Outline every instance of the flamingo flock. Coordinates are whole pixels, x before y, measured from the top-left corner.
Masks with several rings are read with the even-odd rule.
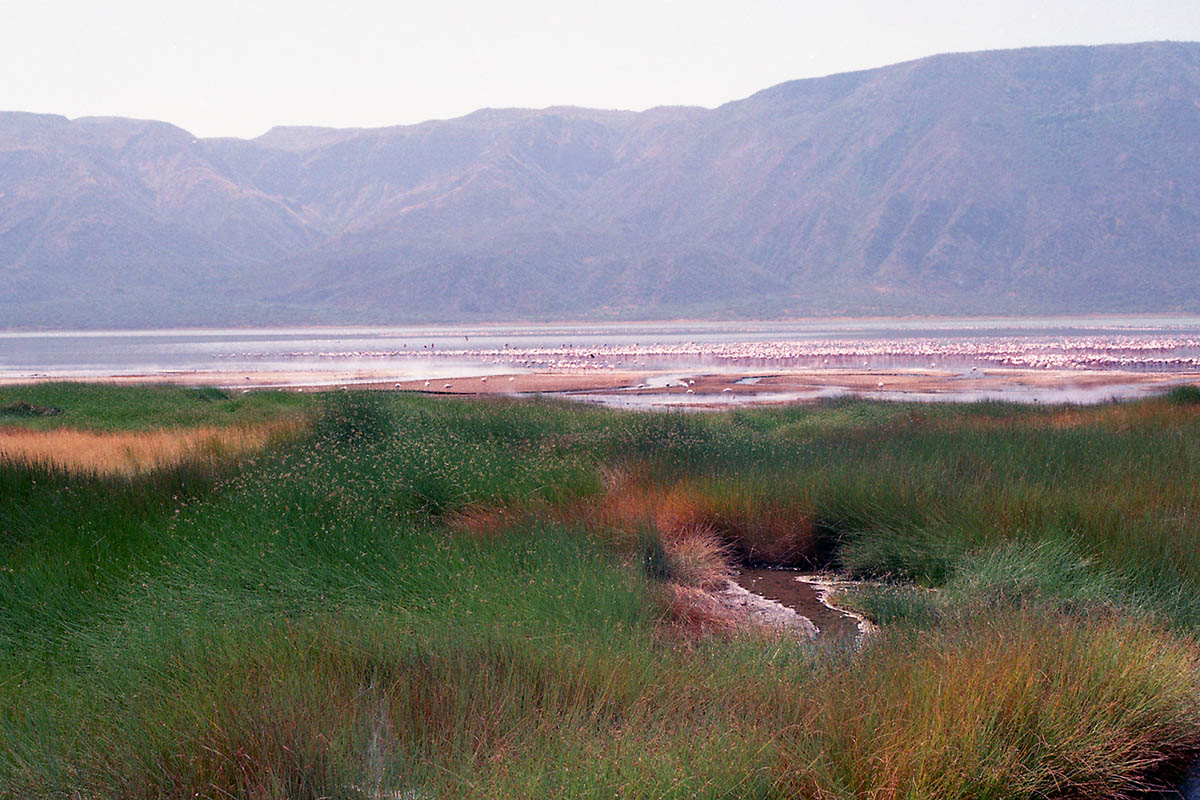
[[[1200,369],[1200,337],[1185,335],[1104,335],[1100,336],[952,338],[889,338],[732,342],[687,342],[620,345],[594,344],[524,347],[442,349],[435,353],[438,359],[459,359],[530,370],[560,371],[637,370],[695,365],[726,365],[730,367],[871,369],[877,366],[977,370],[979,365],[1025,369],[1094,370],[1182,372]],[[433,348],[395,350],[297,351],[282,353],[243,353],[226,355],[231,358],[348,359],[427,359],[435,356]]]

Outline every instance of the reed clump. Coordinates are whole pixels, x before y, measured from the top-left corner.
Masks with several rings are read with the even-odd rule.
[[[669,542],[695,537],[716,542],[730,561],[804,567],[815,567],[822,557],[819,538],[815,531],[812,511],[801,501],[773,496],[765,489],[735,481],[680,480],[663,482],[644,469],[625,469],[608,472],[605,491],[589,508],[579,511],[600,526],[628,530],[641,524],[650,524]]]
[[[1172,389],[1165,395],[1168,402],[1178,405],[1187,406],[1196,406],[1200,405],[1200,385],[1190,384],[1185,384]]]

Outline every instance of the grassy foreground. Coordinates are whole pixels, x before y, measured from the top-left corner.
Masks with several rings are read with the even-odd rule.
[[[284,438],[306,426],[305,399],[282,392],[266,392],[232,396],[220,390],[207,388],[181,390],[166,386],[129,388],[67,383],[22,387],[0,387],[0,459],[45,465],[67,471],[112,474],[135,474],[197,461],[226,461],[244,452],[258,450],[274,438]]]
[[[128,430],[226,424],[244,414],[302,416],[309,432],[273,440],[261,451],[192,459],[129,475],[71,470],[12,458],[0,464],[0,797],[284,798],[633,797],[995,798],[1136,796],[1200,751],[1200,410],[1193,396],[1093,408],[1034,409],[1003,405],[915,406],[861,402],[716,415],[628,414],[542,402],[474,402],[379,394],[336,393],[325,398],[66,386],[6,388],[0,402],[57,407],[63,414],[1,424]],[[867,580],[845,599],[883,626],[859,651],[730,628],[703,606],[703,590],[740,559],[827,568]]]

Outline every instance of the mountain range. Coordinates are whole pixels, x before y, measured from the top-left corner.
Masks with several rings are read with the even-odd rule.
[[[655,318],[1200,311],[1200,43],[1162,43],[947,54],[870,70],[784,83],[717,108],[663,107],[636,113],[572,108],[482,110],[458,119],[376,129],[278,127],[255,139],[200,138],[165,122],[0,112],[0,328],[35,328]]]

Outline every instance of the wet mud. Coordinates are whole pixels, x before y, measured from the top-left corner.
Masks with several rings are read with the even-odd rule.
[[[858,618],[846,612],[831,608],[822,601],[825,590],[815,581],[815,577],[794,571],[763,568],[742,568],[734,579],[738,584],[749,591],[780,603],[812,621],[818,630],[818,639],[854,641],[862,635],[863,631]]]

